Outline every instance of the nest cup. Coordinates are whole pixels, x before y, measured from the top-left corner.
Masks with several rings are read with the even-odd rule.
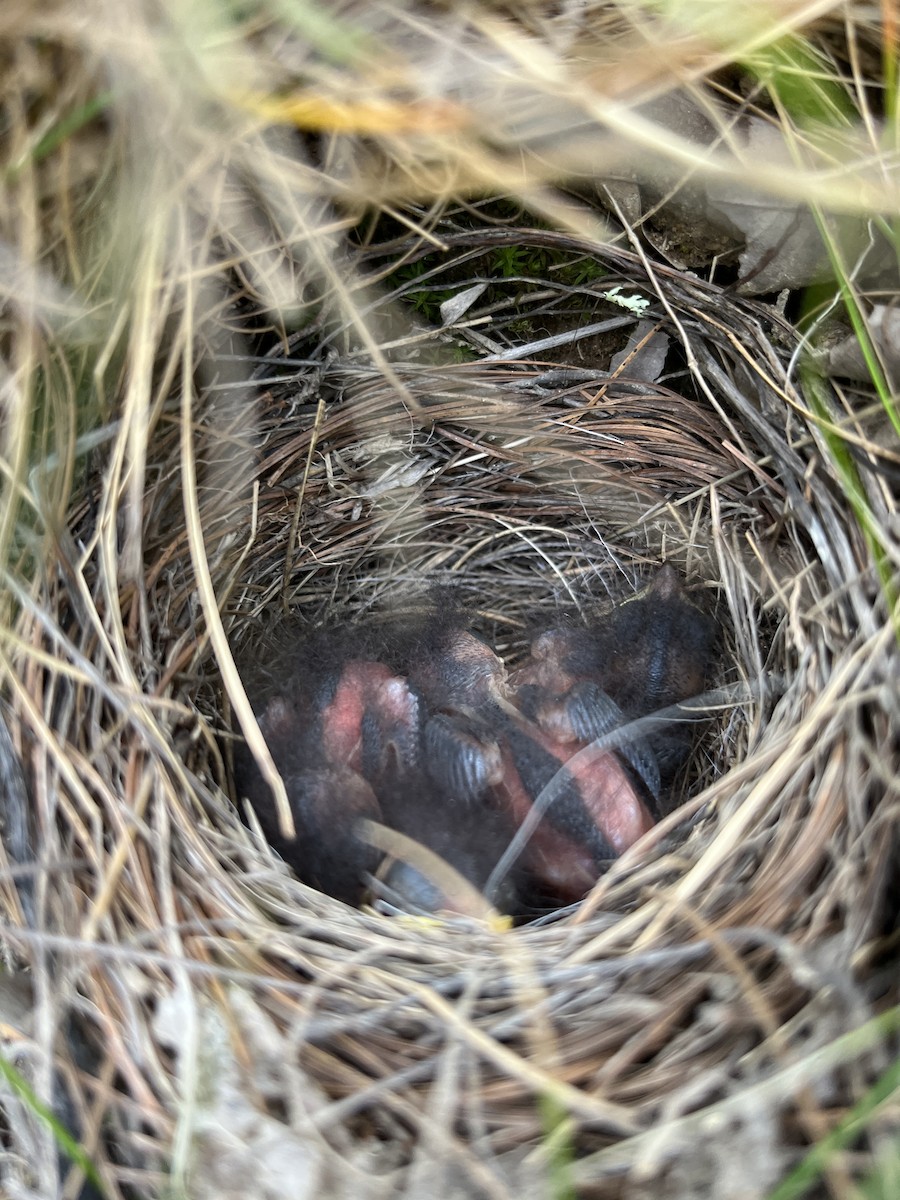
[[[790,331],[772,311],[670,270],[652,275],[626,251],[599,252],[557,235],[517,231],[517,240],[602,264],[602,285],[490,279],[494,342],[474,362],[442,362],[480,326],[477,305],[441,331],[422,329],[388,347],[379,366],[335,332],[272,354],[249,385],[209,391],[189,412],[163,414],[154,440],[142,523],[143,569],[111,592],[110,544],[95,521],[102,471],[69,514],[79,557],[62,545],[38,605],[22,606],[22,645],[50,645],[69,669],[39,668],[24,649],[10,717],[32,796],[42,882],[6,887],[14,946],[28,962],[47,952],[35,929],[50,933],[58,1027],[74,1012],[92,1052],[67,1084],[77,1121],[108,1182],[176,1166],[198,1191],[233,1188],[238,1161],[288,1162],[299,1193],[480,1195],[543,1194],[555,1130],[565,1137],[567,1168],[584,1195],[668,1187],[673,1195],[717,1194],[732,1167],[756,1195],[780,1176],[825,1111],[854,1102],[885,1065],[877,1037],[835,1059],[802,1097],[780,1068],[806,1059],[875,1013],[881,985],[872,945],[883,929],[898,816],[888,781],[896,770],[896,648],[869,550],[824,454],[824,435],[792,387]],[[682,806],[614,866],[576,910],[510,932],[466,922],[413,922],[352,910],[298,883],[236,811],[227,752],[239,689],[232,662],[263,661],[291,623],[397,612],[433,583],[450,584],[481,632],[509,659],[521,653],[538,612],[622,600],[645,584],[661,561],[673,562],[722,631],[709,716],[678,790]],[[641,289],[654,332],[669,336],[673,368],[661,383],[599,368],[600,345],[578,331],[626,316],[613,289]],[[459,237],[431,276],[451,294],[479,284],[499,234]],[[879,465],[861,456],[855,467],[872,510],[891,516]],[[712,1153],[701,1119],[713,1113],[726,1134]],[[509,362],[525,312],[527,362]],[[746,1157],[764,1139],[766,1164]]]

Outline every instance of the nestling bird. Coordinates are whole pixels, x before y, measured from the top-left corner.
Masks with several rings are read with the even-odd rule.
[[[293,868],[302,881],[352,905],[359,905],[364,895],[366,873],[377,870],[380,855],[355,835],[353,826],[360,817],[381,821],[381,810],[374,791],[361,774],[345,764],[329,760],[316,743],[300,711],[283,696],[275,696],[258,717],[260,728],[282,777],[295,822],[296,838],[287,840],[280,832],[272,794],[247,746],[240,742],[235,751],[235,778],[238,794],[249,800],[267,840]]]
[[[627,742],[621,747],[624,758],[611,751],[574,755],[588,743],[625,720],[620,710],[597,689],[578,688],[576,696],[564,698],[532,685],[524,708],[520,688],[508,679],[505,666],[491,648],[467,630],[442,625],[409,671],[428,708],[440,710],[425,725],[426,763],[436,784],[453,788],[454,797],[498,809],[519,826],[536,797],[547,790],[547,809],[523,851],[521,865],[543,890],[567,901],[583,896],[597,878],[600,867],[638,839],[654,823],[646,801],[654,802],[658,779],[651,752]],[[573,729],[578,722],[568,709],[575,709],[591,730]],[[644,772],[624,766],[631,755]]]
[[[400,776],[393,786],[384,790],[383,821],[392,829],[400,832],[439,856],[479,892],[484,893],[488,881],[513,836],[514,828],[508,816],[486,804],[461,801],[450,790],[438,785],[422,771],[414,771]],[[469,915],[467,896],[458,895],[452,884],[445,884],[443,872],[433,871],[398,857],[387,860],[378,871],[374,891],[396,905],[413,912],[455,912]],[[517,863],[488,899],[497,910],[507,913],[521,911],[529,883]]]
[[[530,712],[556,697],[563,701],[575,735],[583,739],[604,732],[596,722],[608,720],[594,690],[598,689],[621,709],[626,721],[647,716],[703,693],[712,661],[717,632],[716,623],[688,600],[683,584],[674,568],[666,563],[657,573],[645,593],[582,625],[559,626],[540,633],[532,642],[530,659],[514,678],[524,711]],[[683,720],[665,720],[641,737],[630,738],[619,750],[652,792],[660,787],[644,754],[648,748],[659,765],[663,783],[669,781],[689,751],[692,731],[686,714]]]
[[[440,856],[478,889],[495,888],[491,901],[512,912],[528,906],[530,896],[555,904],[581,899],[607,863],[639,839],[660,815],[660,757],[664,783],[687,751],[683,729],[655,728],[646,736],[628,729],[628,723],[704,690],[716,625],[688,601],[675,569],[664,565],[644,594],[583,625],[559,625],[536,635],[528,659],[511,674],[490,646],[467,629],[464,617],[451,610],[371,625],[343,626],[307,633],[297,641],[268,684],[257,720],[285,784],[299,835],[290,842],[279,835],[272,797],[250,753],[241,745],[234,756],[237,788],[254,806],[264,833],[304,881],[347,902],[360,904],[370,881],[411,909],[455,908],[449,890],[407,861],[388,859],[379,874],[381,853],[353,831],[363,819],[388,826]],[[495,877],[497,864],[524,821],[532,829],[504,878]]]

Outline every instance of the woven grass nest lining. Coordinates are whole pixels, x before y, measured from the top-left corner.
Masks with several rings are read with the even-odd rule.
[[[529,1186],[517,1153],[546,1139],[546,1118],[533,1096],[542,1091],[573,1117],[578,1179],[596,1187],[640,1162],[647,1178],[676,1173],[698,1129],[675,1118],[746,1092],[747,1106],[722,1109],[741,1129],[777,1125],[774,1172],[815,1112],[858,1094],[861,1078],[879,1070],[879,1051],[798,1108],[789,1079],[761,1099],[763,1081],[870,1012],[866,976],[850,972],[878,923],[897,808],[885,803],[884,751],[896,722],[895,655],[858,532],[851,526],[768,341],[757,356],[718,333],[697,350],[716,386],[716,408],[657,386],[598,378],[547,389],[544,366],[391,364],[404,395],[375,370],[344,359],[323,364],[317,386],[328,406],[297,402],[291,385],[272,385],[253,404],[255,428],[218,397],[196,412],[197,501],[214,590],[234,652],[253,653],[285,610],[316,619],[337,607],[351,619],[386,607],[426,578],[456,578],[493,639],[515,654],[535,605],[628,595],[665,558],[684,571],[724,630],[718,682],[750,685],[751,700],[725,707],[705,731],[683,790],[688,805],[666,821],[647,849],[620,860],[579,913],[507,935],[465,925],[409,924],[351,910],[294,882],[242,824],[226,795],[221,687],[182,517],[179,423],[161,427],[144,522],[146,574],[110,607],[102,552],[84,559],[84,576],[112,645],[87,621],[77,648],[118,691],[91,679],[16,694],[23,730],[35,729],[25,698],[35,694],[59,749],[30,744],[27,754],[45,855],[54,863],[40,923],[58,933],[109,943],[113,952],[83,959],[57,948],[60,974],[98,1028],[129,1031],[103,1048],[121,1084],[98,1105],[121,1132],[118,1153],[127,1163],[170,1162],[183,1097],[196,1094],[186,1068],[198,1046],[205,1071],[267,1101],[235,1136],[251,1148],[269,1136],[298,1138],[319,1187],[362,1164],[383,1171],[444,1156],[447,1189],[460,1174],[474,1194],[510,1195]],[[201,1120],[180,1152],[189,1176],[212,1172],[217,1140]],[[73,1085],[77,1108],[90,1115],[97,1090],[86,1079]],[[212,1086],[199,1103],[208,1117],[222,1098]],[[184,974],[170,955],[204,966]],[[771,381],[796,405],[786,411]],[[61,620],[70,598],[56,592]]]

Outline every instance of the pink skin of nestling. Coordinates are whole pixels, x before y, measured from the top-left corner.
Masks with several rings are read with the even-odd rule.
[[[327,761],[361,771],[369,765],[363,761],[364,719],[368,713],[374,730],[385,746],[394,746],[399,755],[415,754],[420,718],[418,701],[405,679],[396,675],[380,662],[353,660],[345,665],[332,698],[322,711],[322,750]]]

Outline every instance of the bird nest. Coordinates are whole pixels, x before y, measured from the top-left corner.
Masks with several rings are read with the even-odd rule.
[[[7,794],[7,921],[17,962],[29,964],[68,1115],[111,1194],[152,1194],[171,1176],[192,1195],[545,1196],[563,1179],[581,1195],[760,1196],[863,1095],[887,1064],[880,951],[897,830],[897,647],[883,601],[896,565],[896,520],[877,447],[849,412],[808,410],[791,375],[792,334],[776,313],[681,273],[545,232],[501,230],[453,235],[441,253],[410,245],[368,251],[363,261],[395,272],[368,314],[378,347],[333,327],[270,353],[249,383],[218,382],[155,413],[143,481],[127,477],[114,455],[96,463],[64,524],[36,592],[21,591],[7,722],[24,775]],[[433,584],[451,585],[478,630],[510,661],[523,653],[536,615],[622,600],[643,586],[663,561],[674,564],[722,632],[706,715],[672,812],[611,866],[582,904],[509,929],[470,920],[411,919],[352,909],[296,881],[235,801],[230,764],[235,728],[248,727],[238,664],[273,654],[275,628],[391,612]],[[496,273],[498,246],[542,251],[542,275]],[[857,520],[832,463],[833,429],[849,436]],[[397,315],[404,297],[421,310],[424,288],[444,307],[441,329]],[[13,1157],[41,1134],[24,1107],[8,1133]],[[667,374],[640,366],[657,338]]]

